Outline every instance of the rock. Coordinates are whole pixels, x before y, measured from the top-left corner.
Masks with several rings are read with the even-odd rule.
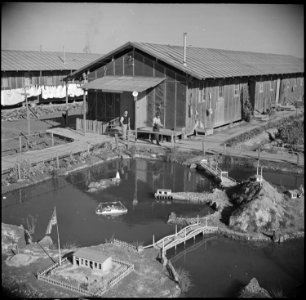
[[[256,278],[252,278],[248,285],[244,287],[239,296],[239,298],[271,298],[270,294],[266,290],[261,287],[260,286]]]

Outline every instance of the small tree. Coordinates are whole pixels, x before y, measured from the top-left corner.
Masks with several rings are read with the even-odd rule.
[[[246,122],[250,122],[252,114],[253,114],[253,108],[250,101],[249,95],[249,91],[247,86],[243,86],[243,87],[241,90],[241,94],[240,94],[242,106],[242,119],[246,121]]]

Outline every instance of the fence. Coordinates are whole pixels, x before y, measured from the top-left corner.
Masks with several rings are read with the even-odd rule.
[[[124,269],[126,270],[121,270],[114,275],[112,279],[111,279],[101,288],[96,292],[95,291],[94,296],[101,296],[122,279],[131,273],[134,269],[134,265],[120,260],[114,259],[113,258],[113,262],[123,265],[128,268]]]
[[[135,252],[138,252],[138,248],[135,246],[126,242],[115,239],[112,239],[111,241],[111,245],[112,244],[122,247],[127,248],[129,250],[131,250]]]
[[[86,132],[90,132],[95,133],[102,134],[106,133],[107,129],[110,128],[115,127],[113,126],[119,125],[119,118],[115,118],[107,122],[105,122],[94,120],[85,120]],[[84,131],[84,119],[77,118],[76,121],[76,130]]]
[[[25,135],[21,133],[18,137],[6,139],[1,139],[2,144],[1,148],[1,152],[2,156],[36,150],[41,149],[50,148],[54,146],[55,144],[59,144],[64,143],[63,139],[61,139],[61,143],[58,142],[58,139],[55,140],[53,133],[45,132],[39,132],[29,135]],[[72,140],[66,138],[65,141],[66,142]]]
[[[117,259],[113,259],[113,262],[117,263],[125,267],[124,269],[117,272],[103,287],[99,289],[95,292],[91,292],[63,281],[54,279],[45,275],[59,266],[58,262],[52,265],[46,269],[41,272],[37,272],[37,279],[69,290],[73,291],[86,296],[93,296],[93,297],[102,295],[126,276],[130,274],[134,269],[134,265]],[[62,260],[62,264],[67,262],[67,257]]]

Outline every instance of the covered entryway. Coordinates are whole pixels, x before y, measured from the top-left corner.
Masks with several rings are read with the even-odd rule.
[[[88,112],[87,117],[91,120],[97,120],[107,122],[115,118],[120,117],[124,110],[128,110],[131,120],[131,128],[135,130],[135,119],[137,123],[137,128],[145,126],[148,126],[148,109],[146,91],[150,88],[154,87],[166,79],[165,78],[145,77],[113,76],[104,76],[104,77],[96,79],[88,83],[84,84],[83,89],[88,90]],[[135,118],[135,100],[132,94],[134,91],[138,92],[137,101],[137,114]]]

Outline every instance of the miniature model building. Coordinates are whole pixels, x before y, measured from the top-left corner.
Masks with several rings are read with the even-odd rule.
[[[106,256],[100,251],[93,248],[82,248],[74,253],[73,256],[73,265],[86,267],[90,268],[94,270],[100,270],[103,272],[108,272],[112,267],[112,257],[108,256]]]

